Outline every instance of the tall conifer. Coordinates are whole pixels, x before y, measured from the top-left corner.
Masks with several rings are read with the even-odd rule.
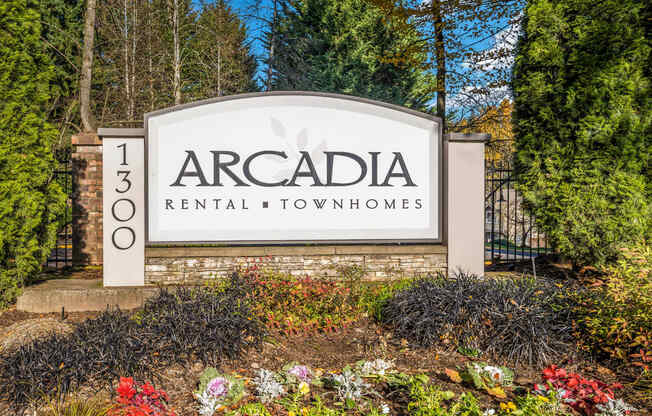
[[[650,38],[645,34],[650,17],[650,5],[636,0],[530,0],[526,10],[513,76],[515,103],[514,117],[517,173],[523,194],[553,245],[577,265],[602,263],[615,257],[619,247],[650,235],[652,221],[650,152],[652,148],[652,123],[650,79]]]
[[[54,73],[53,67],[41,41],[41,20],[38,0],[7,0],[0,3],[0,270],[0,307],[13,300],[22,284],[37,273],[55,243],[58,222],[65,207],[65,199],[60,187],[53,180],[54,161],[52,147],[57,137],[56,132],[46,120],[50,86]]]

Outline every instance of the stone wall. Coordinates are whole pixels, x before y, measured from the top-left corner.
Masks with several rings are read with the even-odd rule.
[[[411,277],[447,271],[447,255],[446,247],[442,245],[371,245],[349,246],[331,245],[326,246],[210,247],[176,247],[172,248],[154,247],[146,248],[145,259],[145,285],[168,284],[194,284],[210,279],[227,276],[238,267],[245,267],[258,264],[269,270],[301,276],[302,275],[334,277],[341,275],[341,269],[356,265],[363,270],[367,279],[382,279],[396,277]]]
[[[97,265],[102,264],[103,253],[102,216],[102,144],[98,136],[93,133],[76,135],[71,138],[74,149],[72,156],[73,168],[73,181],[74,187],[72,221],[73,233],[73,265]]]

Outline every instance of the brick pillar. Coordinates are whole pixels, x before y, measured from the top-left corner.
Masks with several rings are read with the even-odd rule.
[[[73,232],[73,265],[101,265],[103,257],[102,250],[103,245],[102,230],[102,143],[97,134],[93,133],[84,133],[72,137],[72,143],[74,147],[74,151],[72,155],[73,167],[74,188],[72,222]]]

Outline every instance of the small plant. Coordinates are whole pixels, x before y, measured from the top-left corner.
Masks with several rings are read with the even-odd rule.
[[[517,416],[563,416],[569,414],[563,410],[564,407],[555,391],[551,391],[546,395],[533,395],[528,393],[524,396],[515,398],[516,403],[511,406],[508,404],[501,403],[501,413]]]
[[[244,395],[244,381],[235,377],[220,374],[215,368],[209,367],[204,371],[200,377],[198,390],[193,393],[199,404],[199,411],[202,416],[211,416],[216,412],[241,400]]]
[[[622,388],[622,385],[616,383],[609,385],[597,380],[586,379],[575,373],[569,373],[564,369],[553,365],[543,370],[543,377],[546,384],[534,384],[535,392],[540,395],[547,396],[551,391],[555,391],[563,402],[567,404],[576,411],[590,416],[596,414],[597,410],[597,405],[607,405],[610,401],[614,400],[614,390]]]
[[[506,397],[502,387],[511,385],[514,374],[509,368],[502,366],[492,366],[485,363],[468,363],[465,369],[460,375],[461,379],[472,385],[479,390],[484,390],[491,395],[502,398]]]
[[[462,346],[458,346],[457,351],[464,356],[472,358],[476,358],[480,356],[480,351],[474,348],[470,348]]]
[[[435,386],[431,386],[421,378],[414,377],[409,382],[409,395],[410,401],[407,406],[407,413],[413,416],[455,416],[459,415],[482,416],[482,411],[479,406],[475,397],[470,394],[466,393],[461,396],[459,400],[452,403],[448,406],[445,403],[454,400],[455,394],[451,391],[443,391]]]
[[[280,397],[285,394],[285,390],[279,379],[281,378],[274,372],[264,369],[259,369],[257,376],[253,381],[256,387],[256,393],[262,403],[268,403]]]
[[[393,368],[393,363],[379,358],[372,361],[360,361],[355,364],[360,374],[364,377],[373,377],[384,376],[389,370]]]
[[[267,409],[264,404],[260,403],[247,403],[239,408],[237,412],[235,412],[236,415],[247,416],[271,416],[271,413]]]
[[[365,383],[362,377],[347,366],[343,370],[341,374],[336,374],[332,375],[331,383],[336,390],[338,399],[346,403],[352,408],[353,403],[357,401],[366,394],[368,389],[371,387],[369,384]]]
[[[256,315],[265,322],[270,330],[279,331],[287,335],[313,335],[319,333],[329,333],[347,327],[358,318],[359,309],[351,297],[351,290],[346,284],[333,280],[312,278],[308,276],[300,278],[276,273],[261,272],[256,265],[241,272],[249,288],[248,298],[254,306]]]
[[[168,408],[168,395],[162,390],[157,390],[149,383],[138,386],[131,377],[121,377],[116,391],[118,395],[117,402],[109,411],[109,416],[175,416],[175,412]]]
[[[95,400],[83,400],[79,399],[65,400],[54,400],[48,399],[48,404],[47,409],[42,416],[106,416],[110,408]]]
[[[455,397],[455,393],[451,391],[443,391],[435,386],[429,384],[429,379],[425,374],[409,375],[402,373],[393,373],[386,376],[385,380],[392,389],[401,390],[408,393],[409,401],[407,407],[407,413],[411,416],[484,416],[485,414],[480,407],[477,399],[471,393],[463,393],[457,400],[453,400]],[[493,413],[485,413],[490,416]]]
[[[638,410],[631,406],[626,403],[621,399],[615,400],[609,400],[606,404],[602,404],[596,405],[597,410],[599,411],[598,416],[624,416],[636,411]]]
[[[290,362],[282,368],[281,375],[285,382],[285,384],[295,390],[304,390],[304,395],[311,385],[321,386],[321,373],[313,370],[307,366],[299,364],[295,362]]]

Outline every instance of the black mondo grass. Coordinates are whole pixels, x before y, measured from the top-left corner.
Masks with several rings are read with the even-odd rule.
[[[451,348],[463,347],[476,349],[492,355],[506,359],[517,364],[544,365],[561,356],[574,352],[572,315],[569,307],[565,307],[561,289],[552,284],[528,279],[481,279],[474,275],[459,273],[450,278],[440,275],[417,280],[409,287],[397,293],[385,305],[382,313],[383,321],[393,327],[395,335],[408,340],[420,346],[447,345]]]
[[[84,385],[99,387],[110,385],[118,376],[132,376],[143,379],[155,379],[155,370],[168,365],[198,360],[210,365],[217,365],[225,359],[235,359],[248,348],[259,345],[264,335],[263,325],[255,319],[244,296],[246,284],[236,274],[222,291],[203,289],[180,289],[174,292],[161,290],[157,296],[149,300],[142,311],[134,316],[118,310],[105,312],[76,326],[70,335],[56,335],[21,346],[17,350],[0,355],[0,399],[12,402],[17,409],[23,409],[33,401],[48,395],[64,395]]]

